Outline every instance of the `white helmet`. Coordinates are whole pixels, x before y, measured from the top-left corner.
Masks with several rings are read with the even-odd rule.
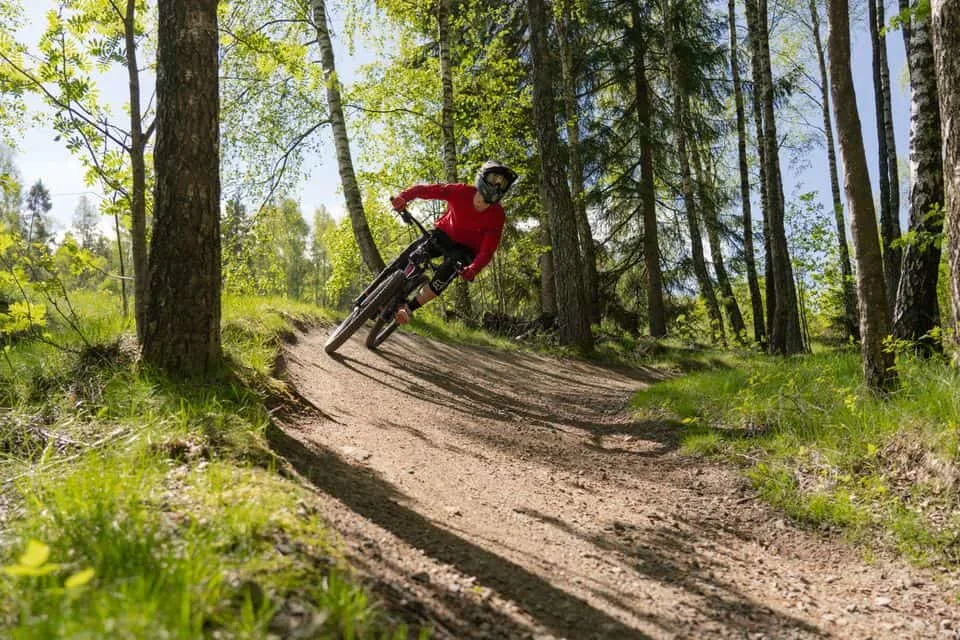
[[[507,192],[518,177],[514,171],[497,161],[489,160],[479,168],[475,178],[475,186],[487,204],[497,203]]]

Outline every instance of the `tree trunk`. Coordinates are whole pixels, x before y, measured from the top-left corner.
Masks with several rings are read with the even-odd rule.
[[[438,38],[442,92],[442,110],[441,117],[445,181],[452,184],[458,182],[457,159],[457,149],[454,126],[454,105],[449,20],[451,13],[450,0],[438,0]],[[458,277],[454,286],[455,309],[458,317],[468,324],[472,322],[472,308],[469,290],[466,282]]]
[[[890,157],[886,133],[885,120],[889,102],[889,72],[886,65],[885,39],[880,35],[880,15],[877,4],[882,0],[868,0],[868,28],[870,33],[873,55],[872,63],[878,146],[879,172],[880,229],[883,251],[884,271],[887,290],[888,314],[892,319],[900,275],[902,251],[892,245],[900,237],[898,217],[899,212],[892,208],[891,190],[898,188],[896,184],[890,185]],[[884,90],[885,84],[887,90],[885,95]]]
[[[736,0],[728,0],[728,15],[730,46],[730,59],[736,110],[738,141],[738,154],[740,177],[740,191],[743,213],[744,253],[754,326],[754,338],[757,343],[762,344],[765,339],[763,304],[757,273],[753,237],[749,170],[746,152],[746,129],[745,108],[740,77],[736,24]]]
[[[934,53],[937,76],[937,89],[940,105],[940,128],[943,145],[944,192],[944,207],[947,242],[947,259],[950,265],[950,300],[953,311],[952,319],[953,357],[954,365],[960,367],[960,59],[955,55],[960,44],[960,0],[932,0]]]
[[[909,228],[913,238],[907,245],[904,252],[900,287],[898,291],[893,319],[893,335],[899,339],[919,341],[923,347],[919,352],[927,354],[941,346],[927,334],[940,323],[937,289],[941,251],[934,239],[942,233],[943,222],[941,217],[944,198],[944,178],[941,151],[941,136],[936,73],[929,15],[917,15],[912,20],[909,65],[911,82],[910,171],[910,191]]]
[[[333,47],[329,31],[324,0],[310,0],[325,82],[330,121],[332,126],[339,170],[347,208],[353,230],[364,262],[372,273],[379,273],[385,266],[368,225],[362,202],[361,194],[355,175],[342,103],[339,80],[336,71]]]
[[[550,228],[553,246],[560,340],[562,344],[573,346],[584,352],[592,350],[593,341],[582,282],[582,271],[577,230],[572,201],[560,152],[556,118],[556,107],[547,37],[547,14],[543,0],[527,0],[527,5],[530,29],[530,47],[533,66],[533,113],[541,165],[540,178],[543,184],[544,205],[549,213]]]
[[[129,311],[128,307],[127,280],[125,269],[125,263],[123,253],[123,249],[120,222],[118,213],[114,213],[115,231],[116,235],[119,264],[119,269],[122,303],[122,317],[127,318]],[[142,339],[140,341],[142,345]]]
[[[898,5],[901,15],[906,16],[903,21],[901,27],[904,43],[906,56],[909,58],[910,52],[911,26],[911,21],[909,17],[910,0],[898,0]]]
[[[144,328],[148,303],[149,280],[146,229],[146,170],[145,153],[147,138],[143,130],[139,76],[136,47],[136,33],[135,24],[136,0],[128,0],[124,20],[125,48],[129,87],[129,107],[131,124],[129,154],[131,161],[132,180],[131,201],[131,234],[134,272],[135,320],[138,339],[142,344],[144,337]]]
[[[850,64],[849,11],[847,0],[828,0],[828,15],[829,21],[828,42],[831,88],[845,175],[845,189],[852,214],[854,241],[857,265],[857,286],[859,298],[862,355],[865,380],[870,389],[885,392],[898,386],[893,354],[884,349],[883,341],[888,334],[886,291],[876,220]]]
[[[900,184],[897,152],[892,111],[892,99],[890,75],[888,63],[888,55],[884,31],[886,27],[885,18],[884,0],[877,0],[877,25],[878,31],[881,90],[883,101],[883,119],[885,146],[887,152],[888,186],[888,196],[891,213],[892,235],[899,240],[901,234],[900,219]]]
[[[543,205],[541,214],[540,243],[548,249],[540,255],[539,261],[541,272],[541,312],[545,315],[557,317],[556,285],[549,218],[548,210]],[[545,191],[541,185],[541,202],[546,202],[547,198]]]
[[[221,306],[220,233],[218,34],[216,0],[159,0],[158,5],[157,106],[155,220],[151,247],[149,303],[143,343],[143,361],[177,377],[195,378],[208,377],[218,370],[221,360],[220,331]]]
[[[762,226],[762,233],[764,240],[765,292],[766,309],[765,342],[761,342],[761,346],[768,349],[776,305],[772,267],[771,246],[769,222],[770,215],[766,187],[766,159],[763,141],[763,113],[759,91],[761,74],[759,46],[756,34],[756,15],[755,0],[743,0],[745,4],[751,54],[751,69],[753,81],[752,102],[758,158],[758,175],[760,186],[760,198],[763,221]]]
[[[583,164],[579,130],[579,109],[576,96],[576,84],[577,80],[573,57],[573,49],[578,44],[570,40],[575,37],[571,32],[571,23],[570,0],[563,0],[562,14],[556,17],[558,37],[560,45],[562,84],[568,146],[570,183],[582,259],[584,288],[589,307],[588,312],[592,323],[599,323],[601,318],[599,291],[599,279],[597,271],[596,256],[592,232],[587,214],[584,189]]]
[[[784,223],[784,205],[779,158],[779,143],[775,120],[771,64],[769,48],[767,0],[760,0],[751,11],[751,0],[746,0],[748,11],[748,22],[754,25],[759,59],[761,105],[763,110],[763,135],[766,187],[768,206],[770,256],[772,263],[773,287],[775,298],[769,348],[772,353],[791,354],[802,352],[804,348],[798,313],[797,300]],[[751,29],[751,38],[755,32]]]
[[[694,273],[706,305],[712,332],[715,338],[719,332],[720,341],[725,347],[726,341],[721,312],[706,265],[697,211],[697,207],[686,140],[688,136],[687,125],[688,104],[684,89],[680,57],[675,53],[674,26],[674,15],[667,15],[665,19],[667,23],[665,28],[666,50],[669,67],[671,89],[673,105],[673,121],[675,142],[677,149],[676,155],[680,164],[682,191],[690,241]],[[671,14],[675,4],[669,3]]]
[[[710,172],[705,171],[705,163],[701,159],[698,149],[694,147],[691,152],[697,177],[700,207],[707,232],[707,236],[718,286],[721,296],[719,301],[727,311],[727,317],[735,341],[742,343],[745,338],[745,325],[725,267],[722,251],[722,244],[720,238],[720,224],[716,206],[708,190],[708,186],[715,186],[715,181],[711,179]]]
[[[650,91],[646,65],[646,37],[643,31],[644,24],[638,0],[633,0],[631,7],[633,31],[634,79],[640,134],[640,193],[644,224],[644,256],[647,275],[647,298],[650,336],[663,337],[667,332],[658,235],[658,224],[656,210],[653,141],[651,118]]]
[[[822,113],[828,158],[833,206],[836,221],[842,283],[844,311],[843,323],[847,336],[859,341],[860,337],[859,332],[856,294],[847,240],[843,206],[838,177],[834,138],[830,115],[829,87],[825,57],[820,32],[820,16],[815,0],[810,0],[809,4],[812,22],[812,28],[820,71],[822,100]]]
[[[779,146],[774,109],[773,84],[769,46],[767,0],[758,0],[758,16],[761,76],[761,103],[763,111],[765,158],[767,163],[766,178],[770,211],[769,220],[769,239],[776,303],[770,339],[770,348],[774,353],[789,354],[803,352],[804,346],[799,321],[797,301],[793,272],[788,249],[784,224],[785,214],[785,203],[779,157]]]
[[[960,367],[960,58],[956,54],[960,45],[960,0],[932,0],[932,28],[935,46],[935,62],[942,136],[942,154],[945,182],[945,219],[948,259],[950,267],[950,298],[952,305],[952,329],[954,364]]]

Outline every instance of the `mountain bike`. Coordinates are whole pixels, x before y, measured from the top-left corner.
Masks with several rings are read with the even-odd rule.
[[[329,336],[324,346],[326,354],[332,354],[368,320],[374,319],[374,323],[367,336],[365,343],[368,348],[374,349],[384,342],[397,328],[395,317],[396,311],[412,297],[430,279],[425,272],[437,269],[436,258],[431,259],[429,250],[435,241],[425,227],[404,208],[399,213],[403,222],[407,224],[415,224],[421,232],[421,237],[406,257],[402,254],[383,270],[354,301],[352,311]],[[457,262],[457,271],[464,266]]]

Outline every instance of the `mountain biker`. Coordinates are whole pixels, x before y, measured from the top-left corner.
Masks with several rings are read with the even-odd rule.
[[[404,210],[408,203],[415,199],[445,200],[448,204],[447,210],[429,233],[435,242],[426,244],[432,257],[444,256],[444,261],[436,271],[432,280],[420,289],[414,300],[400,307],[395,314],[396,324],[406,324],[414,311],[442,293],[456,277],[458,265],[463,265],[458,274],[467,281],[471,281],[490,261],[500,242],[505,216],[500,201],[519,176],[500,162],[489,160],[482,165],[476,174],[474,185],[462,184],[424,184],[412,186],[390,199],[393,208],[398,211]],[[397,262],[402,265],[409,256],[423,242],[419,240],[405,250]]]

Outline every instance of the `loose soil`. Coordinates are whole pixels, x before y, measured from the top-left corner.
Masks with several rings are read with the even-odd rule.
[[[357,572],[391,608],[415,624],[430,625],[438,638],[630,639],[635,638],[960,638],[959,583],[888,560],[864,561],[858,551],[822,533],[805,529],[758,501],[734,469],[677,453],[679,424],[636,420],[627,406],[632,393],[663,376],[654,369],[616,369],[522,353],[445,344],[400,332],[374,353],[355,336],[333,358],[324,354],[325,329],[303,334],[285,355],[286,376],[311,409],[286,418],[269,433],[273,444],[316,489],[324,511]]]

